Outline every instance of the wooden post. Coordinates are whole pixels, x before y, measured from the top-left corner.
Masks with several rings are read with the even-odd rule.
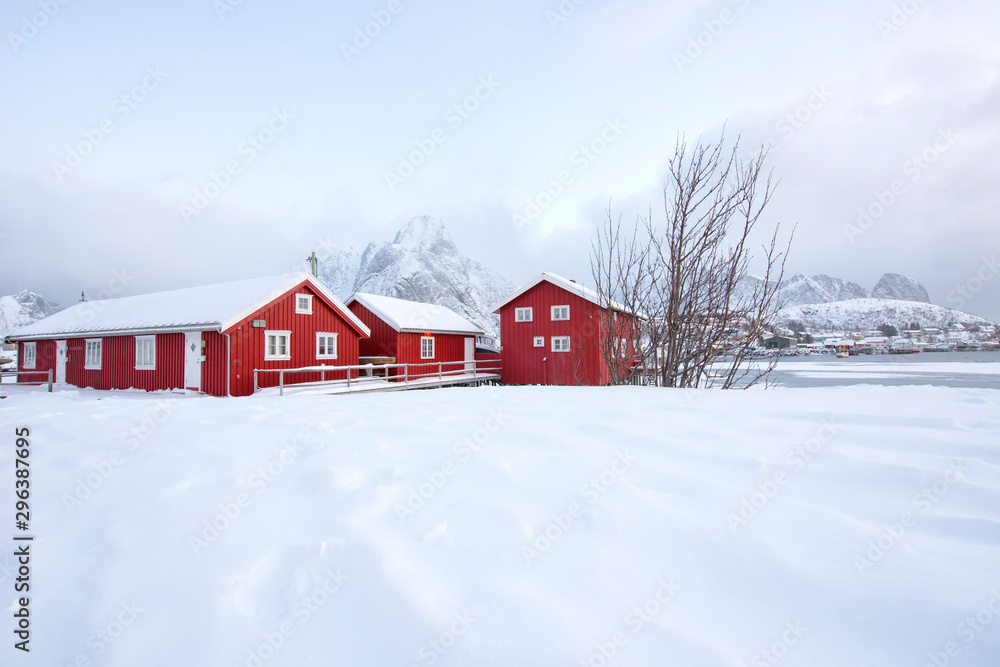
[[[283,396],[284,381],[283,378],[284,372],[284,368],[279,371],[279,396]]]
[[[443,379],[442,362],[439,362],[439,381],[443,381]]]
[[[53,369],[49,368],[47,372],[48,378],[48,393],[53,393]]]

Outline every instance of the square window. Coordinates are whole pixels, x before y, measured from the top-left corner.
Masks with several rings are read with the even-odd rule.
[[[85,369],[94,370],[100,370],[102,359],[102,339],[87,339],[85,343]]]
[[[29,343],[22,343],[21,348],[23,356],[22,365],[22,369],[32,369],[36,368],[36,342],[31,342]]]
[[[568,305],[551,306],[551,319],[554,321],[564,321],[570,319],[570,309]]]
[[[338,334],[334,333],[316,333],[317,338],[316,359],[337,359],[337,338]]]
[[[533,319],[533,310],[530,306],[525,308],[515,308],[515,322],[531,322]]]
[[[296,294],[295,297],[296,301],[295,312],[297,314],[312,314],[312,302],[313,296],[305,294]]]
[[[290,360],[290,338],[291,332],[285,331],[265,331],[265,360]]]
[[[434,337],[425,336],[421,338],[421,359],[433,359],[435,356],[435,348]]]
[[[136,344],[136,359],[135,368],[138,370],[155,370],[156,346],[155,347],[156,336],[138,336],[135,338]]]
[[[552,339],[552,352],[570,352],[570,336],[554,336]]]
[[[545,338],[542,336],[537,336],[535,337],[534,338],[534,347],[544,347],[545,345]]]

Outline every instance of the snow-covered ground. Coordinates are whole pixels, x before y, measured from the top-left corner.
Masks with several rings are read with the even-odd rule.
[[[31,427],[32,653],[19,662],[42,665],[172,666],[441,665],[847,666],[998,665],[1000,642],[1000,392],[986,389],[863,386],[740,392],[591,388],[489,387],[336,397],[217,399],[165,393],[71,391],[19,393],[0,401],[0,480],[7,537],[0,537],[0,584],[6,601],[13,597],[14,427]],[[12,606],[0,626],[11,642]],[[8,645],[0,663],[12,664]]]

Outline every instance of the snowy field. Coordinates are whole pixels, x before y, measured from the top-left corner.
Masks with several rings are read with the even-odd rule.
[[[877,667],[1000,664],[1000,392],[991,389],[856,386],[743,392],[691,392],[626,388],[539,388],[491,387],[351,396],[219,399],[180,394],[78,391],[16,393],[0,402],[0,477],[6,533],[0,533],[0,583],[5,601],[14,596],[14,428],[31,428],[32,640],[30,657],[4,646],[0,664],[111,666],[564,665]],[[0,627],[12,645],[12,605]]]

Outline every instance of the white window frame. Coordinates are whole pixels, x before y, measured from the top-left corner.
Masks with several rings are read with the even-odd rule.
[[[85,370],[101,370],[102,366],[102,358],[103,346],[101,337],[92,339],[85,339],[85,362],[84,366]],[[92,352],[96,349],[96,354]]]
[[[135,370],[155,370],[156,366],[156,335],[149,336],[135,336],[136,353]],[[148,359],[143,359],[144,355],[144,347],[148,344],[150,347]]]
[[[291,359],[291,331],[269,330],[265,330],[265,336],[264,341],[265,345],[264,358],[267,361],[282,361]],[[285,354],[280,354],[276,351],[279,349],[276,338],[275,342],[275,354],[269,354],[270,340],[272,336],[285,338]]]
[[[533,340],[533,346],[537,348],[542,347],[540,348],[545,348],[545,336],[535,336]]]
[[[571,344],[570,336],[553,336],[551,339],[551,348],[552,352],[569,352]]]
[[[420,351],[422,360],[430,359],[434,359],[436,351],[435,336],[421,336],[421,346]],[[430,341],[429,357],[425,349],[425,342]]]
[[[338,334],[334,332],[316,332],[316,359],[336,359],[338,355]],[[321,340],[328,350],[322,354],[320,350],[321,344]],[[332,339],[332,354],[330,351],[329,339]]]
[[[35,369],[37,364],[37,353],[36,342],[26,342],[22,344],[23,351],[22,368],[25,369]]]
[[[301,293],[295,293],[295,314],[313,314],[313,295]],[[308,305],[305,307],[300,306],[300,299],[306,299]]]
[[[555,305],[551,307],[551,321],[568,321],[570,318],[570,305]],[[565,317],[561,317],[562,311],[565,308]]]
[[[515,308],[515,322],[533,322],[533,307],[524,307],[522,308]],[[526,318],[521,316],[526,314]]]

